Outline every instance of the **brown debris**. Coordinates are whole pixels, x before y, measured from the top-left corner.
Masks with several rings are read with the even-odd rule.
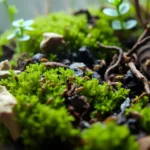
[[[113,65],[109,67],[108,68],[105,73],[104,78],[106,81],[109,81],[109,77],[111,72],[116,68],[118,67],[120,63],[122,58],[123,58],[123,50],[120,48],[116,46],[106,46],[102,44],[99,42],[96,43],[99,45],[99,48],[103,48],[109,50],[115,50],[119,52],[119,54],[118,58],[114,64],[113,62]]]
[[[128,65],[133,74],[141,81],[142,81],[144,85],[144,89],[145,89],[147,95],[150,95],[150,88],[149,83],[146,77],[141,73],[140,72],[140,71],[136,69],[138,68],[136,68],[134,63],[133,62],[129,62]]]

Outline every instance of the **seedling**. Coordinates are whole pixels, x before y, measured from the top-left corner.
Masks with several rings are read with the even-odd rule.
[[[29,27],[33,24],[33,20],[27,20],[25,21],[22,19],[15,21],[12,22],[12,27],[13,25],[14,29],[13,33],[8,36],[7,39],[9,40],[15,38],[16,38],[16,46],[17,44],[16,48],[17,52],[20,52],[21,50],[21,42],[28,41],[30,38],[31,37],[27,34],[25,34],[25,31],[30,31],[35,30],[31,27]]]
[[[115,8],[107,8],[103,9],[103,12],[107,15],[112,17],[116,17],[118,19],[113,20],[112,23],[112,28],[116,30],[126,30],[134,28],[136,26],[137,22],[136,20],[130,20],[124,21],[123,16],[125,14],[129,11],[130,7],[131,6],[127,3],[123,3],[123,0],[108,0],[109,3],[113,5],[112,6]]]
[[[15,15],[18,11],[15,5],[9,5],[7,0],[0,0],[0,3],[3,3],[5,8],[7,12],[8,17],[11,23],[14,21],[15,17]]]

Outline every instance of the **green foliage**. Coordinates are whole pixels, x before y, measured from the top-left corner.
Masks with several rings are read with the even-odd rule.
[[[61,95],[64,90],[65,90],[67,77],[73,75],[72,70],[65,70],[62,68],[52,69],[47,71],[43,64],[40,65],[36,64],[29,67],[28,66],[26,71],[21,73],[17,77],[11,70],[11,76],[7,79],[1,80],[1,84],[6,86],[9,90],[16,98],[19,104],[15,106],[16,117],[17,121],[21,124],[22,130],[21,136],[24,143],[27,147],[32,149],[43,144],[45,139],[49,141],[54,139],[58,137],[61,142],[71,142],[71,138],[77,137],[78,130],[73,129],[71,122],[75,119],[69,115],[67,111],[64,107],[64,99]],[[41,75],[45,76],[45,82],[41,83],[40,81]],[[49,99],[53,100],[48,104]]]
[[[22,43],[29,40],[30,39],[30,35],[26,34],[25,35],[25,31],[31,31],[35,30],[31,27],[29,26],[33,24],[33,20],[27,20],[25,21],[22,19],[18,20],[12,22],[13,30],[14,30],[13,33],[12,33],[6,38],[9,40],[13,39],[14,37],[16,40],[16,49],[18,53],[23,52],[23,47],[21,47]]]
[[[149,106],[145,106],[148,104],[149,100],[150,99],[146,96],[144,97],[137,102],[139,103],[134,104],[134,105],[126,110],[126,115],[127,115],[132,112],[138,112],[141,116],[140,124],[143,129],[150,133],[150,127],[149,129],[150,123],[150,108]]]
[[[99,81],[95,79],[89,80],[85,82],[84,80],[78,79],[78,81],[77,82],[81,84],[84,88],[84,90],[80,93],[87,96],[89,101],[93,103],[95,110],[93,113],[97,113],[97,112],[101,114],[102,115],[104,115],[108,113],[112,113],[113,110],[120,105],[120,104],[126,97],[129,92],[129,90],[122,88],[121,85],[119,85],[117,86],[117,90],[113,89],[113,87],[108,85],[109,84],[105,83],[102,85],[97,82]]]
[[[129,131],[127,127],[123,126],[118,126],[112,123],[106,125],[98,123],[96,123],[92,125],[91,128],[88,129],[83,131],[82,134],[83,143],[85,143],[86,144],[76,150],[78,150],[115,150],[138,150],[138,145],[135,141],[135,138],[132,136],[131,136]]]
[[[70,51],[76,51],[81,47],[85,45],[96,53],[97,49],[96,41],[100,41],[105,44],[112,45],[118,45],[118,41],[116,37],[114,37],[113,31],[109,25],[109,24],[105,18],[106,18],[101,11],[97,10],[93,13],[96,14],[101,17],[100,18],[97,22],[95,27],[91,28],[90,27],[87,22],[86,16],[85,15],[75,16],[64,13],[52,13],[46,16],[42,16],[35,19],[33,25],[34,31],[30,32],[26,32],[26,34],[30,35],[30,40],[26,43],[24,48],[27,52],[32,53],[38,52],[40,43],[42,41],[44,32],[54,32],[63,35],[66,42],[65,50],[63,47],[61,50],[69,52]],[[9,43],[6,41],[1,39],[4,39],[9,35],[4,33],[1,37],[0,39],[0,46]]]
[[[23,138],[24,142],[24,144],[32,149],[34,148],[38,149],[42,148],[40,147],[40,143],[41,145],[44,143],[44,139],[45,140],[49,142],[44,144],[50,144],[54,139],[55,138],[59,137],[60,140],[65,143],[66,142],[72,142],[70,141],[74,139],[73,138],[77,137],[79,133],[78,130],[74,129],[73,128],[71,122],[74,120],[72,116],[71,116],[67,113],[66,109],[62,108],[58,109],[57,110],[45,105],[40,104],[36,104],[38,105],[33,109],[33,113],[29,116],[28,115],[29,118],[22,124],[24,129],[23,130],[21,137]]]
[[[74,138],[80,137],[79,131],[72,126],[72,121],[75,119],[70,115],[68,114],[65,103],[65,100],[62,94],[65,90],[67,86],[67,81],[69,78],[74,76],[74,72],[69,69],[58,68],[54,69],[46,69],[44,64],[34,64],[27,67],[25,71],[20,73],[19,75],[15,75],[10,69],[10,76],[6,79],[1,79],[0,84],[6,86],[9,91],[16,97],[18,103],[14,108],[16,115],[16,120],[21,124],[22,130],[21,137],[24,143],[27,147],[27,149],[37,149],[37,146],[41,146],[45,141],[52,141],[56,138],[63,142],[67,142],[71,144]],[[128,93],[128,90],[123,89],[119,86],[115,90],[110,86],[105,83],[102,85],[99,84],[97,79],[92,79],[88,80],[81,77],[75,76],[75,80],[72,81],[78,86],[83,86],[83,91],[80,92],[79,95],[83,95],[87,97],[91,107],[95,109],[95,111],[103,115],[107,113],[111,113],[115,108],[119,106],[120,102],[123,101]],[[7,134],[4,133],[3,137],[9,137],[8,133]]]
[[[123,0],[108,0],[109,4],[110,2],[114,8],[107,8],[103,9],[103,12],[107,15],[109,16],[118,18],[117,20],[113,20],[112,23],[112,28],[116,30],[119,30],[126,29],[126,30],[134,28],[136,26],[137,22],[136,20],[130,20],[124,21],[122,16],[128,12],[130,8],[130,5],[127,3],[123,3]]]

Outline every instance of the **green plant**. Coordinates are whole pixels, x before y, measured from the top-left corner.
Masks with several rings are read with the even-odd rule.
[[[8,36],[7,39],[9,40],[15,38],[16,40],[16,46],[17,44],[16,49],[16,50],[19,54],[21,52],[23,48],[21,47],[21,43],[25,41],[28,41],[30,39],[30,35],[26,34],[25,35],[25,31],[31,31],[35,30],[31,27],[29,27],[33,24],[33,20],[27,20],[25,21],[22,19],[15,21],[12,22],[12,27],[13,25],[14,29],[13,33]]]
[[[64,51],[65,53],[71,50],[72,51],[76,51],[80,48],[85,45],[91,50],[94,51],[96,57],[103,57],[101,52],[98,56],[97,46],[96,41],[102,41],[103,44],[110,45],[119,45],[118,39],[114,36],[113,35],[114,32],[110,26],[107,20],[105,20],[106,17],[101,11],[97,10],[90,10],[91,14],[98,15],[101,19],[97,20],[96,24],[93,28],[89,28],[86,17],[85,15],[77,16],[70,15],[62,12],[58,13],[52,13],[46,16],[42,16],[35,18],[33,25],[34,31],[30,32],[26,32],[30,35],[30,39],[25,46],[25,50],[29,53],[37,53],[39,50],[39,45],[43,38],[43,33],[46,32],[52,32],[60,34],[64,37],[66,44],[65,48],[63,47],[59,50],[57,52]],[[8,45],[10,43],[6,39],[10,32],[5,32],[0,38],[0,46],[4,45],[4,44]],[[2,49],[0,49],[0,52],[2,52]]]
[[[127,13],[129,11],[130,7],[131,6],[127,3],[123,3],[123,0],[108,0],[109,4],[110,2],[114,8],[104,8],[103,11],[106,15],[113,17],[117,17],[117,21],[116,19],[112,21],[112,28],[116,30],[126,30],[134,28],[136,26],[137,22],[136,20],[130,20],[124,21],[123,19],[123,15]]]
[[[125,126],[117,126],[117,125],[113,123],[106,124],[94,123],[90,128],[83,131],[81,135],[83,142],[84,143],[82,147],[78,148],[77,150],[114,150],[138,150],[138,145],[135,140],[135,137],[131,135],[127,127]]]
[[[7,0],[0,0],[0,3],[3,3],[5,8],[7,12],[8,17],[10,21],[11,24],[14,20],[15,18],[15,15],[18,11],[15,5],[9,5]]]

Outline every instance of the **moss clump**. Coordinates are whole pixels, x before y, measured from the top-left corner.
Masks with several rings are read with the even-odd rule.
[[[150,107],[148,106],[147,105],[149,101],[149,98],[146,96],[144,97],[138,101],[139,102],[133,105],[133,106],[126,110],[126,114],[128,115],[130,113],[134,112],[138,112],[139,114],[140,117],[141,115],[140,121],[140,125],[143,129],[149,133],[150,133],[150,127],[149,129],[150,123]]]
[[[135,138],[132,136],[131,136],[129,131],[127,127],[123,126],[118,126],[112,123],[110,123],[106,125],[98,123],[96,123],[92,125],[91,128],[88,129],[83,131],[82,134],[83,143],[85,143],[82,147],[77,149],[78,150],[115,150],[138,150],[138,145],[135,141]]]
[[[81,93],[82,94],[87,96],[89,101],[93,104],[94,109],[93,114],[98,113],[100,113],[103,117],[106,114],[111,114],[115,108],[116,109],[119,106],[121,102],[125,99],[129,92],[129,90],[122,88],[120,84],[118,84],[117,89],[118,90],[113,89],[113,87],[108,85],[107,83],[101,84],[98,83],[100,82],[96,79],[89,80],[85,81],[84,79],[80,78],[78,78],[77,81],[77,83],[83,85],[84,89]]]
[[[54,32],[63,35],[66,42],[66,46],[62,49],[66,52],[67,51],[76,51],[81,47],[85,45],[96,53],[97,48],[96,41],[100,41],[105,44],[112,45],[118,45],[118,41],[116,37],[114,37],[113,32],[109,24],[100,10],[97,10],[97,15],[101,17],[100,18],[97,22],[95,27],[91,28],[90,29],[85,15],[75,16],[64,13],[53,13],[47,16],[43,16],[36,18],[35,18],[33,26],[34,27],[34,31],[28,33],[31,37],[31,39],[26,43],[25,44],[25,51],[29,52],[30,53],[35,53],[39,51],[39,47],[40,43],[43,38],[43,33],[46,32]],[[2,35],[0,39],[0,47],[4,44],[8,44],[8,42],[6,39],[7,35],[8,37],[8,32]]]
[[[72,123],[74,119],[67,111],[67,106],[64,98],[62,94],[67,87],[67,82],[70,77],[74,77],[74,80],[72,80],[72,83],[78,86],[83,86],[83,90],[78,93],[80,95],[86,96],[93,110],[103,115],[107,113],[112,113],[113,111],[125,97],[129,91],[119,87],[114,91],[114,89],[106,84],[100,85],[97,79],[90,79],[88,80],[81,77],[74,76],[73,70],[67,69],[62,68],[48,69],[42,64],[32,64],[26,68],[26,70],[18,75],[15,75],[11,70],[11,75],[6,79],[1,79],[0,84],[6,86],[9,91],[15,96],[18,102],[14,109],[16,114],[16,119],[20,124],[22,128],[21,138],[25,146],[29,149],[35,149],[42,147],[43,143],[45,145],[49,143],[59,141],[59,143],[67,143],[72,146],[73,139],[78,138],[79,134],[79,130],[73,127]],[[9,136],[8,132],[4,132],[4,137],[8,138]]]

